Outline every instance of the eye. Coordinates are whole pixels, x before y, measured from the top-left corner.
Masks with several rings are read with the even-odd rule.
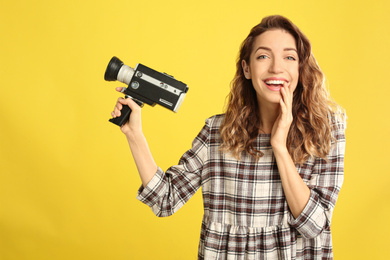
[[[286,56],[286,59],[295,61],[296,59],[296,58],[292,56],[288,56],[287,58]]]
[[[265,59],[268,57],[265,55],[261,55],[256,58],[258,59]]]

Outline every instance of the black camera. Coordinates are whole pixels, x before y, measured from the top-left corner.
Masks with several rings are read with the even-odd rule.
[[[105,81],[115,81],[117,80],[128,85],[128,88],[123,88],[122,92],[128,97],[132,98],[136,103],[142,107],[144,103],[145,103],[151,106],[158,104],[175,112],[177,112],[185,98],[188,88],[186,84],[177,80],[172,76],[165,73],[161,73],[141,64],[137,64],[134,69],[126,65],[120,60],[114,56],[110,61],[106,69],[104,77]],[[119,126],[121,126],[128,121],[131,111],[129,107],[125,105],[121,111],[121,116],[108,120],[111,122]]]

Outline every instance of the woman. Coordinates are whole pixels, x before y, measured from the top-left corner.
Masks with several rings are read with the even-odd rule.
[[[126,136],[143,183],[137,198],[151,207],[157,216],[169,216],[179,209],[202,186],[204,213],[198,255],[199,259],[333,259],[330,224],[332,214],[343,180],[343,165],[345,146],[345,121],[340,109],[330,98],[324,84],[324,77],[311,51],[310,42],[302,32],[287,19],[281,16],[271,16],[263,19],[260,24],[254,27],[241,46],[237,67],[225,114],[211,117],[195,139],[192,148],[184,154],[178,165],[170,168],[164,173],[155,163],[141,129],[140,108],[129,99],[119,99],[112,115],[119,116],[123,104],[127,104],[133,110],[129,122],[120,128]]]

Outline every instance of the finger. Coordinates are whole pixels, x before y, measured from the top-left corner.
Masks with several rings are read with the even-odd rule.
[[[288,91],[287,92],[286,87],[283,86],[280,91],[282,96],[282,99],[285,104],[288,104],[289,100]]]
[[[122,103],[121,105],[121,101],[123,98],[121,97],[119,98],[118,98],[117,102],[114,108],[114,112],[113,110],[112,114],[114,118],[116,117],[119,117],[121,115],[121,111],[123,107]]]
[[[132,112],[130,113],[134,116],[132,117],[137,117],[134,115],[138,115],[139,116],[141,112],[141,107],[136,103],[132,100],[133,99],[128,97],[126,98],[120,97],[119,99],[118,97],[117,103],[114,109],[113,114],[113,118],[118,117],[121,115],[121,111],[125,105],[129,107],[130,108]]]
[[[294,89],[292,85],[291,84],[290,82],[288,87],[290,94],[291,103],[292,105],[294,94]]]
[[[291,90],[291,84],[285,82],[282,89],[284,90],[282,94],[284,94],[284,100],[287,106],[291,106],[292,104],[292,95],[293,97]]]
[[[119,117],[121,114],[121,109],[119,109],[116,107],[115,106],[113,113],[112,111],[114,119],[115,117]]]
[[[284,86],[286,90],[286,91],[289,95],[290,97],[292,92],[291,91],[292,87],[291,89],[291,84],[289,81],[287,84],[286,82]]]
[[[285,118],[287,114],[288,110],[286,104],[282,98],[280,101],[280,105],[282,118]]]
[[[288,84],[286,85],[287,89],[285,89],[286,98],[283,101],[285,105],[286,111],[285,109],[286,120],[289,120],[287,121],[292,122],[292,115],[293,97],[293,91],[291,85],[292,84]]]
[[[141,108],[132,98],[128,98],[120,100],[120,103],[124,105],[128,105],[129,106],[131,110],[137,110]]]
[[[284,85],[289,92],[290,93],[292,93],[291,82],[285,82],[285,84]]]
[[[123,93],[126,89],[126,87],[116,87],[116,91]]]

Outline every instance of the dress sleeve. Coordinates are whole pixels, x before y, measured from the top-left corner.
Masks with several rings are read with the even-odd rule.
[[[201,173],[204,165],[208,157],[208,152],[210,129],[210,119],[207,119],[205,125],[194,140],[192,144],[192,148],[187,151],[181,158],[178,165],[170,167],[165,173],[159,168],[154,176],[144,189],[142,184],[138,192],[137,199],[149,206],[156,216],[163,217],[170,216],[182,207],[195,193],[201,187]]]
[[[311,178],[307,184],[311,191],[309,201],[300,215],[295,220],[291,213],[289,217],[289,222],[292,227],[296,228],[301,235],[306,238],[313,238],[319,235],[325,229],[330,230],[331,219],[337,198],[343,182],[344,174],[345,135],[345,123],[337,122],[334,126],[333,135],[336,139],[336,143],[333,143],[327,161],[318,157],[315,161]]]

